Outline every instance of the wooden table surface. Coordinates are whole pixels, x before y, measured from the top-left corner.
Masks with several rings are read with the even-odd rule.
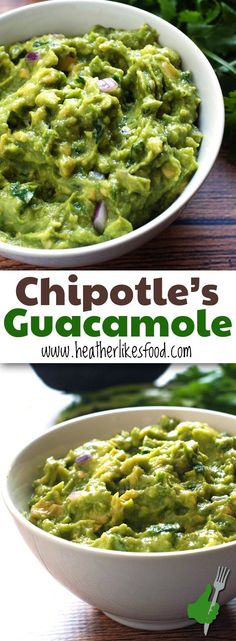
[[[196,195],[190,202],[175,223],[174,223],[157,237],[140,248],[122,257],[101,265],[102,269],[189,269],[236,269],[236,167],[226,160],[226,155],[222,150],[214,167],[204,184]],[[0,11],[4,11],[27,4],[27,0],[0,0]],[[0,257],[0,269],[27,269],[29,266]]]

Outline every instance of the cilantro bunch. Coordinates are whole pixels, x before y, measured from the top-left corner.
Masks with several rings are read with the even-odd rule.
[[[186,33],[199,47],[208,58],[215,70],[220,82],[225,99],[226,121],[225,137],[227,142],[231,158],[236,164],[236,0],[228,0],[224,3],[220,0],[117,0],[152,12],[170,22]]]
[[[200,366],[188,366],[184,371],[177,374],[170,370],[171,375],[167,383],[163,386],[158,387],[158,380],[156,383],[134,384],[105,388],[94,392],[84,392],[80,395],[74,395],[73,403],[66,407],[57,419],[58,422],[100,411],[109,410],[122,407],[153,406],[174,406],[195,407],[220,411],[236,415],[236,364],[217,365],[211,370],[202,370]]]

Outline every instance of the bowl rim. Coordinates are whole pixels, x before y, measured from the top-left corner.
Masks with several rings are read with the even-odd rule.
[[[236,544],[236,539],[230,542],[212,546],[179,551],[163,552],[133,552],[92,547],[88,545],[74,542],[56,536],[43,530],[32,523],[26,518],[14,504],[7,487],[8,476],[12,473],[14,466],[18,459],[28,448],[41,441],[45,436],[57,433],[62,429],[92,417],[116,414],[120,412],[131,413],[134,411],[155,410],[160,412],[164,412],[169,410],[176,411],[189,411],[190,415],[196,411],[202,415],[206,414],[212,416],[222,417],[222,419],[230,417],[236,422],[236,416],[228,413],[193,407],[188,408],[179,406],[149,406],[147,407],[139,406],[137,407],[121,408],[88,414],[57,424],[47,431],[45,431],[28,443],[16,453],[7,470],[4,474],[3,481],[1,485],[2,496],[6,507],[14,518],[20,525],[31,533],[33,538],[37,535],[52,544],[54,540],[55,545],[76,550],[90,554],[120,557],[125,559],[126,557],[137,559],[163,559],[180,558],[209,553],[219,552],[225,549],[235,548]]]
[[[155,235],[159,226],[165,227],[165,223],[174,219],[180,209],[182,209],[193,196],[206,179],[214,164],[219,152],[224,132],[225,114],[223,96],[219,82],[214,70],[207,58],[195,43],[179,29],[167,21],[145,10],[122,3],[109,0],[86,0],[86,5],[99,4],[104,7],[109,4],[114,10],[123,6],[131,13],[135,12],[143,16],[144,22],[148,21],[149,16],[156,20],[156,26],[164,24],[183,41],[187,42],[191,49],[197,54],[203,70],[210,76],[214,86],[214,96],[219,115],[214,150],[203,172],[200,171],[201,160],[196,171],[183,191],[168,208],[158,215],[154,215],[154,218],[128,233],[113,239],[80,247],[60,249],[47,249],[16,245],[12,243],[0,241],[0,250],[4,251],[5,255],[14,253],[15,259],[23,257],[29,263],[31,259],[41,259],[43,264],[43,258],[50,258],[54,259],[61,258],[69,259],[86,257],[91,254],[92,264],[96,264],[96,258],[99,259],[100,254],[121,246],[123,254],[129,251],[129,244],[134,240],[139,240],[143,233],[145,243],[145,235],[153,231]],[[30,11],[50,10],[50,6],[69,5],[67,0],[50,0],[50,3],[43,1],[35,4],[31,4],[8,11],[0,15],[0,24],[10,17],[17,17]],[[82,4],[85,0],[68,0],[71,4]],[[105,254],[102,263],[107,259]]]

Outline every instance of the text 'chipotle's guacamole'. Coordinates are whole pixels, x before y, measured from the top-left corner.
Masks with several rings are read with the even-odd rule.
[[[180,56],[173,50],[159,45],[157,33],[146,24],[133,32],[97,27],[81,37],[66,37],[59,34],[39,36],[27,41],[0,47],[0,241],[37,248],[61,249],[89,245],[106,241],[130,232],[167,208],[184,189],[197,167],[196,159],[201,136],[196,126],[200,101],[189,71],[182,71]]]
[[[107,549],[137,552],[159,552],[192,549],[222,544],[236,539],[236,437],[217,432],[206,424],[197,422],[183,422],[163,416],[158,424],[141,429],[134,427],[130,433],[125,431],[108,440],[102,441],[95,439],[69,452],[64,458],[56,460],[51,456],[46,461],[42,477],[35,481],[28,517],[31,522],[50,533],[74,542]]]

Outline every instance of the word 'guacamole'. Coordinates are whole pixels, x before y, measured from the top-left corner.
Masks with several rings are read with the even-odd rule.
[[[47,532],[74,542],[107,549],[136,552],[170,552],[212,546],[236,540],[236,437],[216,431],[203,422],[183,422],[163,416],[158,424],[142,428],[134,427],[131,432],[124,431],[108,440],[103,441],[95,439],[69,452],[65,457],[57,460],[50,456],[45,463],[42,477],[35,481],[28,516],[30,521]]]
[[[122,31],[98,26],[83,36],[69,37],[59,34],[35,37],[30,40],[0,47],[0,240],[16,245],[47,249],[61,249],[96,244],[126,234],[166,209],[184,189],[197,167],[196,159],[201,137],[196,125],[200,100],[189,71],[182,71],[180,56],[173,50],[159,45],[157,33],[146,24],[134,31]]]

